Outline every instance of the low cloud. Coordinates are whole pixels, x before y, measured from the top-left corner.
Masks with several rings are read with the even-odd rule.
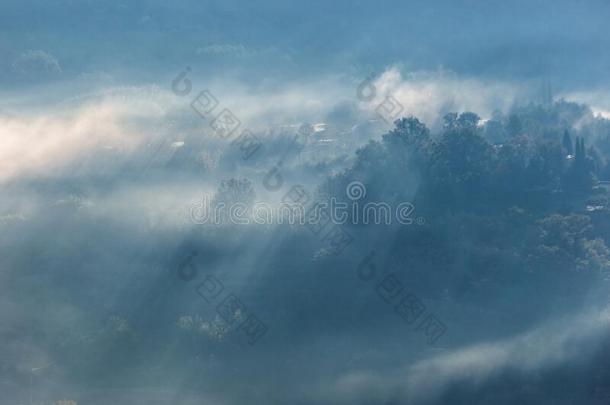
[[[527,381],[532,375],[547,376],[560,369],[569,368],[575,363],[583,361],[587,362],[599,351],[610,332],[610,309],[600,312],[590,312],[567,317],[561,317],[529,331],[503,340],[486,342],[450,349],[445,349],[445,353],[436,355],[425,355],[411,365],[391,370],[365,370],[353,371],[337,378],[331,386],[320,389],[319,394],[326,399],[331,398],[336,403],[364,404],[371,400],[380,401],[394,399],[397,403],[420,404],[444,403],[443,397],[454,387],[469,387],[474,391],[484,391],[508,374]]]

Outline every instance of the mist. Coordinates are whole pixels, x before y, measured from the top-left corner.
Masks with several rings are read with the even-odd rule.
[[[0,404],[322,404],[602,404],[610,402],[609,346],[610,204],[610,113],[607,2],[536,2],[370,2],[184,1],[173,5],[150,0],[125,3],[6,1],[0,19]]]

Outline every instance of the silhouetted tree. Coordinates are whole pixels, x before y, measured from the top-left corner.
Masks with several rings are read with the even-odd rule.
[[[594,178],[592,174],[593,168],[593,164],[592,160],[587,158],[585,147],[584,138],[580,137],[576,137],[575,144],[575,154],[570,168],[564,176],[564,186],[568,191],[585,192],[591,190],[594,183]]]
[[[562,144],[564,148],[567,152],[569,155],[573,155],[574,151],[574,149],[571,137],[567,129],[564,132]]]
[[[506,132],[507,132],[509,136],[513,137],[521,134],[522,130],[523,130],[523,126],[518,116],[513,114],[509,118],[506,127]]]

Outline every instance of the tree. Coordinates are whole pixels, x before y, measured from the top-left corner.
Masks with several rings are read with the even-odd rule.
[[[480,121],[480,117],[476,114],[471,112],[465,112],[459,115],[456,113],[448,113],[443,117],[444,121],[444,126],[445,130],[468,129],[472,129],[476,127]]]
[[[565,159],[562,148],[557,141],[542,141],[537,144],[535,150],[534,154],[530,160],[525,175],[530,187],[538,188],[542,187],[551,190],[557,188],[560,178],[564,171]]]
[[[590,191],[594,183],[594,178],[592,174],[593,168],[593,164],[592,160],[588,158],[586,154],[584,138],[580,137],[576,137],[574,158],[570,168],[565,175],[563,180],[565,188],[570,191],[583,192]]]
[[[567,129],[564,132],[562,144],[568,155],[573,155],[574,151],[574,149],[571,137]]]
[[[419,148],[425,147],[426,142],[428,142],[430,138],[430,131],[424,124],[414,117],[409,117],[407,118],[403,118],[395,122],[396,127],[387,134],[383,136],[383,140],[387,147],[391,148],[402,144],[412,146]]]
[[[510,116],[506,125],[506,132],[507,132],[509,136],[513,137],[521,134],[522,130],[523,130],[523,126],[518,116],[514,114],[510,115]]]
[[[486,191],[491,170],[494,154],[491,146],[480,134],[477,125],[479,118],[475,113],[465,113],[458,116],[454,114],[446,114],[445,119],[445,130],[439,141],[431,146],[431,152],[429,163],[428,180],[434,188],[443,188],[444,198],[450,200],[456,198],[469,200]]]

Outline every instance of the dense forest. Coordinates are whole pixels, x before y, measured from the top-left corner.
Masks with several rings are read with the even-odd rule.
[[[8,233],[28,239],[36,254],[26,259],[16,244],[2,260],[10,268],[28,267],[18,283],[36,296],[37,310],[19,314],[19,328],[5,336],[9,344],[0,350],[3,358],[15,358],[15,363],[2,363],[0,375],[6,390],[24,395],[32,380],[46,392],[80,402],[96,403],[96,389],[125,399],[134,384],[157,387],[160,392],[138,392],[138,398],[189,402],[202,398],[226,398],[227,379],[238,378],[242,388],[228,396],[237,403],[250,396],[282,402],[301,389],[306,400],[345,403],[545,403],[582,398],[603,401],[610,385],[610,374],[605,367],[610,354],[607,323],[587,323],[587,319],[603,320],[610,269],[610,122],[581,104],[561,101],[550,104],[521,106],[483,121],[475,112],[448,113],[434,132],[414,116],[398,119],[391,130],[356,149],[354,156],[337,156],[325,163],[292,162],[285,175],[322,179],[309,193],[319,201],[335,198],[347,202],[346,187],[356,179],[367,187],[361,203],[381,201],[394,205],[408,200],[414,208],[413,224],[362,224],[352,218],[341,226],[352,241],[340,251],[329,249],[328,240],[306,226],[289,224],[203,226],[184,218],[177,224],[138,222],[135,226],[107,220],[81,194],[72,192],[29,222],[4,217],[3,226]],[[443,325],[443,334],[431,339],[409,317],[412,313],[398,313],[379,279],[374,282],[363,276],[363,268],[394,276],[394,283]],[[224,178],[214,196],[214,202],[255,204],[268,160],[262,159],[245,176]],[[242,303],[224,312],[210,302],[211,276]],[[246,306],[263,325],[255,340],[240,327]],[[185,161],[190,155],[177,154],[158,170],[182,173],[193,168]],[[60,187],[96,195],[88,180],[77,179]],[[17,367],[19,353],[25,350],[37,352],[39,361]],[[127,180],[110,175],[100,184],[106,194]],[[236,167],[234,151],[228,149],[217,167]],[[52,240],[45,239],[41,229],[64,229]],[[269,150],[286,139],[280,135],[268,139]],[[372,367],[377,371],[360,374],[354,371]],[[81,242],[65,242],[76,232]],[[571,351],[569,342],[577,342],[581,349]],[[183,384],[178,392],[166,388]],[[579,365],[565,370],[566,362]]]

